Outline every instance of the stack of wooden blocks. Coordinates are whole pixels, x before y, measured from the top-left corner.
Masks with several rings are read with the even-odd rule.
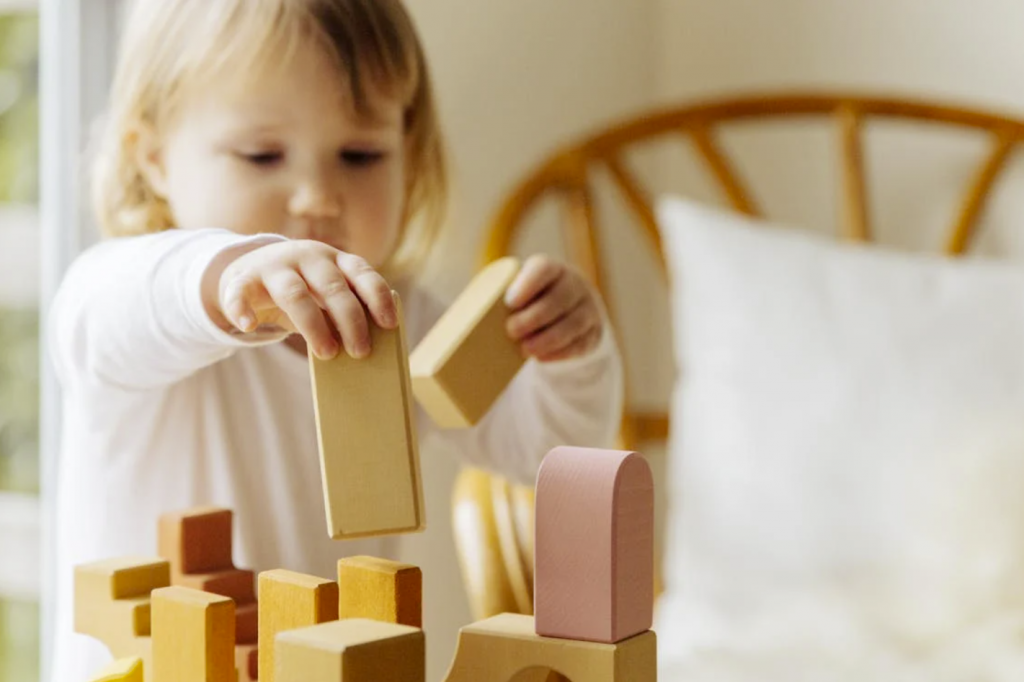
[[[105,643],[117,661],[93,679],[97,682],[356,682],[425,682],[425,641],[422,626],[422,577],[419,568],[372,557],[341,558],[336,581],[280,569],[260,573],[256,590],[253,572],[235,568],[232,559],[232,511],[203,507],[159,519],[159,558],[126,557],[77,567],[75,577],[75,628]],[[551,451],[541,467],[536,489],[535,616],[504,614],[463,628],[446,682],[653,682],[656,678],[656,638],[651,628],[653,605],[653,483],[649,467],[638,453],[565,447]],[[436,421],[451,427],[468,426],[480,419],[523,362],[503,330],[507,315],[500,300],[520,265],[507,259],[482,272],[409,359],[402,330],[373,332],[374,355],[358,362],[344,356],[327,363],[312,361],[328,532],[335,539],[417,531],[424,527],[422,491],[412,414],[413,393]],[[497,368],[488,386],[473,368],[483,355]]]

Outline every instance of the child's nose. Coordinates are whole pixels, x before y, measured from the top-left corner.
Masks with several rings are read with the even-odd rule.
[[[341,203],[336,191],[321,179],[315,179],[298,186],[292,196],[289,208],[291,212],[295,217],[321,220],[341,217]]]

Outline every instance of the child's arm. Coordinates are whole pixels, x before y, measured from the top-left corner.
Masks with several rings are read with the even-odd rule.
[[[624,381],[621,359],[600,298],[572,270],[565,281],[550,278],[566,271],[563,265],[544,260],[530,259],[506,297],[514,313],[510,318],[509,333],[531,358],[476,428],[465,430],[437,431],[429,419],[421,419],[425,436],[437,439],[443,448],[454,451],[466,461],[503,474],[519,482],[532,485],[541,459],[557,445],[613,446],[618,432],[623,404]],[[427,303],[431,320],[437,304]],[[593,306],[592,310],[581,310],[579,305]]]
[[[364,310],[358,305],[337,304],[338,299],[352,296],[352,291],[334,284],[346,281],[347,269],[361,268],[352,289],[368,300],[373,298],[363,290],[382,290],[391,296],[384,279],[353,257],[343,263],[345,255],[324,245],[291,241],[275,235],[242,236],[223,230],[172,230],[156,234],[111,240],[88,250],[70,269],[55,300],[50,321],[52,355],[59,375],[65,384],[80,382],[137,390],[167,386],[233,354],[238,348],[277,342],[297,327],[319,351],[332,332],[317,302],[321,301],[334,323],[341,308]],[[238,328],[239,318],[256,311],[262,318],[279,324]],[[352,318],[336,325],[347,345],[359,323],[368,322]],[[315,311],[322,328],[311,329],[308,320]],[[375,318],[387,313],[376,303],[370,305]],[[291,284],[296,281],[303,282],[302,294]]]

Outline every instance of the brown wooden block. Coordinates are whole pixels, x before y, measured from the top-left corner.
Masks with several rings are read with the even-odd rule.
[[[253,571],[238,569],[228,569],[230,570],[200,574],[175,575],[172,580],[175,585],[209,592],[233,599],[237,605],[242,605],[255,602],[256,598],[255,585],[255,575]]]
[[[258,648],[256,644],[238,644],[235,648],[235,663],[238,676],[238,682],[255,682],[258,678]]]
[[[562,447],[552,450],[541,465],[536,494],[535,609],[538,635],[599,642],[618,642],[650,629],[653,620],[654,540],[654,498],[652,473],[645,459],[637,453],[581,448]]]
[[[338,582],[284,570],[274,570],[260,573],[258,578],[259,628],[259,674],[262,682],[275,682],[275,648],[273,644],[278,633],[289,630],[338,620]]]
[[[413,391],[419,403],[440,428],[464,428],[474,425],[480,420],[511,381],[525,361],[517,344],[509,338],[506,328],[509,312],[504,302],[504,295],[522,266],[516,258],[504,258],[493,263],[479,273],[424,338],[410,356]]]
[[[247,604],[236,605],[236,644],[249,644],[256,643],[258,639],[258,605],[255,600]]]
[[[129,557],[97,562],[76,567],[74,577],[74,628],[76,632],[90,636],[105,644],[115,658],[142,658],[145,679],[152,680],[150,661],[151,645],[151,611],[150,594],[153,589],[165,587],[170,584],[170,567],[163,559]]]
[[[235,658],[235,604],[227,597],[181,587],[168,587],[153,591],[153,657],[154,679],[158,682],[236,682]]]
[[[135,657],[116,660],[91,679],[91,682],[144,682],[143,667],[143,662],[141,658]]]
[[[175,574],[211,573],[233,569],[232,554],[232,510],[210,507],[201,507],[182,512],[163,515],[159,520],[158,533],[158,553],[170,562]]]
[[[357,360],[342,352],[334,360],[323,361],[310,354],[310,362],[328,530],[331,539],[343,539],[420,531],[425,528],[424,508],[417,439],[413,417],[406,344],[403,326],[390,332],[371,324],[372,353],[368,358]],[[396,294],[395,300],[401,320],[401,306]]]
[[[341,559],[338,563],[338,578],[340,599],[339,618],[362,618],[422,628],[422,573],[418,567],[378,558],[361,556]]]
[[[425,682],[425,640],[422,630],[401,625],[361,619],[348,619],[281,633],[276,637],[277,682]],[[482,679],[473,682],[487,682]]]
[[[460,632],[456,655],[445,682],[483,682],[528,679],[519,675],[529,671],[538,675],[531,679],[544,680],[549,671],[556,671],[569,680],[584,682],[656,682],[656,635],[649,631],[614,644],[549,638],[536,635],[534,618],[523,615],[504,614],[463,628]]]

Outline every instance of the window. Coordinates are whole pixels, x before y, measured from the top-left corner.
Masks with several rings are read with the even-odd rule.
[[[0,0],[0,558],[0,668],[0,682],[39,680],[40,617],[39,472],[39,209],[39,19],[33,3]]]

